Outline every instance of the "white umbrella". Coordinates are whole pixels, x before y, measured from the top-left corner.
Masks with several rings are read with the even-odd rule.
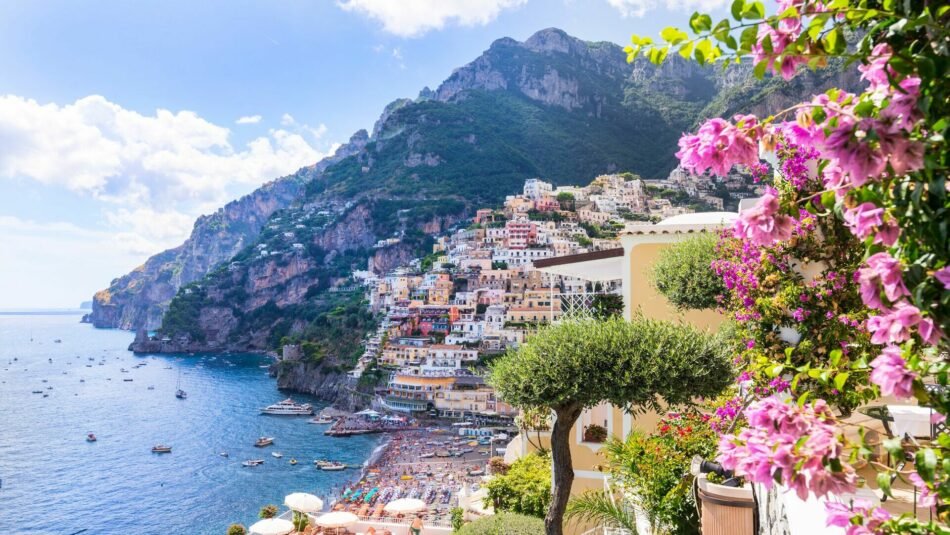
[[[287,535],[295,530],[293,523],[288,520],[277,518],[270,518],[261,520],[250,527],[249,530],[250,535]]]
[[[353,513],[342,511],[338,511],[325,514],[320,517],[313,520],[316,525],[327,528],[334,528],[347,527],[358,522],[359,518]]]
[[[401,514],[417,512],[426,508],[426,504],[423,500],[408,498],[401,499],[398,499],[388,503],[384,509],[387,512],[393,514]]]
[[[323,501],[316,496],[306,493],[293,493],[285,496],[284,504],[293,511],[308,513],[313,513],[321,511],[323,507]]]

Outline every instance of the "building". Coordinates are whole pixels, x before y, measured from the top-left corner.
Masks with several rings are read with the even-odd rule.
[[[525,181],[523,188],[523,196],[534,201],[541,199],[543,195],[548,195],[552,193],[553,187],[551,183],[543,181],[537,178],[532,178]]]

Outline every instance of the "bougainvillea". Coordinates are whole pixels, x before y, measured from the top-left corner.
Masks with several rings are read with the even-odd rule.
[[[720,433],[720,460],[748,479],[770,485],[774,480],[794,489],[800,496],[838,494],[853,488],[852,462],[868,455],[868,448],[844,440],[835,416],[883,394],[915,399],[935,410],[935,422],[944,419],[950,407],[947,389],[923,387],[950,383],[947,333],[950,328],[950,201],[948,190],[950,104],[950,6],[945,2],[899,2],[895,0],[779,0],[775,15],[767,15],[763,3],[753,0],[734,0],[730,17],[715,23],[709,15],[697,13],[690,18],[691,34],[673,27],[661,31],[662,43],[636,36],[627,51],[631,60],[642,53],[658,64],[672,51],[703,64],[751,59],[758,77],[770,72],[789,80],[804,66],[817,70],[841,59],[856,61],[866,88],[856,95],[836,88],[762,119],[750,116],[711,120],[681,139],[679,157],[687,170],[723,175],[736,165],[747,167],[764,187],[762,197],[722,237],[713,266],[727,286],[719,307],[737,321],[736,362],[740,367],[745,421],[730,433],[721,418],[738,413],[738,401],[724,404],[713,419]],[[848,534],[947,532],[940,523],[950,519],[950,436],[943,432],[917,451],[913,470],[897,474],[895,467],[876,463],[882,490],[888,494],[890,477],[902,477],[919,491],[919,504],[935,511],[935,520],[925,523],[908,514],[896,516],[857,500],[850,506],[829,504],[828,524],[845,528]],[[899,441],[887,443],[892,459],[903,459]],[[759,158],[772,162],[772,178]]]

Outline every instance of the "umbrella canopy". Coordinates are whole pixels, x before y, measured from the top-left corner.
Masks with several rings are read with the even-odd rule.
[[[408,498],[404,498],[402,499],[398,499],[388,503],[385,507],[386,512],[394,514],[398,514],[413,513],[422,510],[426,508],[426,504],[423,500]]]
[[[342,511],[338,511],[325,514],[320,517],[313,520],[313,523],[319,526],[327,528],[334,528],[347,527],[358,522],[359,518],[353,513]]]
[[[360,416],[380,416],[380,413],[374,410],[370,409],[366,409],[355,413],[355,415]]]
[[[293,493],[286,496],[285,499],[284,504],[292,510],[300,512],[310,513],[322,511],[323,507],[323,501],[316,496],[306,493]]]
[[[254,524],[249,529],[250,535],[287,535],[295,530],[293,523],[288,520],[277,518],[270,518],[261,520]]]

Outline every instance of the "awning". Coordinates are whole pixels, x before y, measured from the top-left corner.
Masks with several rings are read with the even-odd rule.
[[[623,248],[610,249],[544,259],[534,261],[534,266],[536,270],[549,274],[576,278],[592,282],[603,282],[622,279],[623,260],[624,252]]]

